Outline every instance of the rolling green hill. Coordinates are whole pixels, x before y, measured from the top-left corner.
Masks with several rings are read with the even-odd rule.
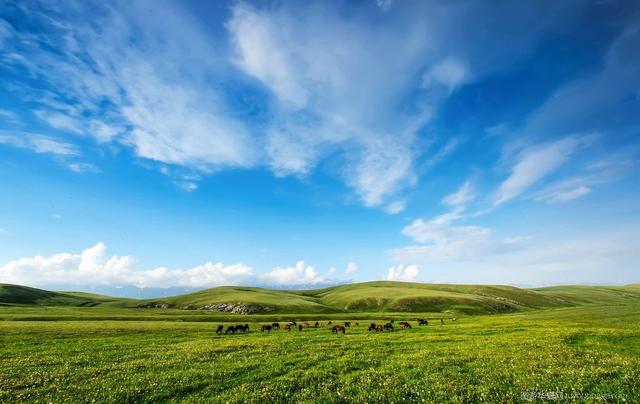
[[[7,284],[0,284],[0,305],[28,305],[51,306],[64,306],[89,307],[101,305],[116,306],[124,306],[131,303],[132,299],[119,298],[82,292],[56,292],[23,286]]]
[[[118,298],[79,292],[55,292],[15,285],[0,285],[0,305],[61,306],[90,307],[98,306],[107,307],[171,309],[197,310],[237,314],[385,312],[445,312],[471,314],[485,314],[521,311],[525,310],[593,304],[621,304],[640,301],[640,285],[631,285],[619,287],[597,286],[560,286],[530,289],[492,285],[462,285],[391,282],[380,281],[343,285],[313,290],[279,290],[251,287],[219,287],[188,294],[164,298],[142,300]]]

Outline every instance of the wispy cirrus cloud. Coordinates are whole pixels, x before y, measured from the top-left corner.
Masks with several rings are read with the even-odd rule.
[[[75,145],[56,139],[52,137],[39,134],[29,133],[0,133],[0,144],[4,144],[19,148],[30,150],[37,153],[66,157],[79,155],[80,151]]]
[[[542,179],[566,163],[573,154],[581,147],[589,142],[592,136],[570,136],[565,138],[545,144],[529,146],[525,147],[514,166],[512,167],[510,176],[501,183],[496,193],[494,200],[494,206],[498,206],[518,196]]]

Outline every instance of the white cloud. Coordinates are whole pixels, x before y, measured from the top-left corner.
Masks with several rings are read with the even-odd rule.
[[[18,115],[11,111],[3,109],[0,109],[0,118],[6,122],[15,123],[20,123],[20,119],[19,119]]]
[[[75,145],[47,136],[36,134],[27,133],[13,134],[0,133],[0,144],[7,144],[14,147],[22,148],[31,150],[37,153],[48,154],[65,157],[79,155],[80,153],[78,149]]]
[[[78,120],[67,115],[62,113],[47,111],[39,110],[33,111],[37,117],[48,124],[50,126],[54,128],[66,131],[77,133],[82,133],[83,131],[80,124]]]
[[[409,265],[405,267],[404,265],[399,265],[395,266],[392,266],[389,268],[386,280],[393,281],[398,281],[411,282],[415,281],[419,273],[419,267],[416,265]]]
[[[469,72],[467,66],[459,60],[455,58],[447,58],[431,67],[428,72],[424,74],[422,86],[428,87],[441,85],[446,87],[447,91],[451,93],[458,87],[468,79]]]
[[[583,145],[588,141],[588,137],[582,137],[572,136],[547,144],[534,146],[524,150],[518,161],[511,170],[511,174],[500,186],[495,197],[494,206],[500,205],[516,197],[543,178],[563,165],[579,147]]]
[[[326,279],[317,272],[314,267],[306,265],[303,261],[298,261],[294,267],[278,267],[267,273],[261,276],[261,280],[268,285],[284,286],[287,285],[312,285],[326,282]]]
[[[281,2],[255,7],[239,2],[232,4],[225,31],[217,28],[225,22],[194,15],[180,3],[161,4],[143,0],[119,4],[83,3],[46,8],[29,4],[22,8],[25,26],[41,26],[38,34],[4,23],[0,28],[5,62],[21,76],[41,81],[41,95],[27,81],[15,83],[29,89],[28,101],[38,104],[37,115],[52,127],[94,137],[99,144],[116,143],[130,148],[139,157],[205,174],[228,168],[268,167],[277,175],[307,175],[325,159],[331,159],[330,172],[339,174],[366,206],[388,206],[396,193],[417,184],[417,173],[434,166],[455,150],[456,141],[444,137],[445,147],[426,157],[425,133],[442,103],[451,92],[473,80],[500,70],[530,52],[537,40],[555,29],[566,26],[582,6],[564,3],[541,6],[536,3],[489,7],[473,2],[451,4],[393,4],[390,0],[363,3],[358,13],[342,3],[317,2],[305,7],[295,3]],[[383,24],[371,15],[370,10],[386,11]],[[487,36],[487,21],[493,28]]]
[[[447,205],[454,206],[463,205],[475,198],[475,194],[472,187],[470,182],[467,181],[461,185],[456,192],[453,193],[446,196],[442,199],[442,203]]]
[[[99,171],[97,167],[90,163],[77,162],[73,162],[66,165],[71,170],[77,173],[94,172],[92,173],[99,172]]]
[[[442,221],[440,216],[429,221],[418,219],[403,229],[402,234],[409,237],[420,243],[428,243],[424,245],[410,246],[391,250],[391,255],[397,260],[403,262],[412,262],[439,261],[463,259],[472,257],[488,252],[493,246],[493,242],[490,229],[477,226],[452,226],[449,221]]]
[[[94,24],[88,24],[82,13],[83,7],[71,10],[62,9],[44,14],[37,8],[27,10],[29,17],[39,21],[44,28],[35,41],[32,33],[20,32],[12,45],[31,57],[19,61],[32,75],[42,80],[43,95],[37,100],[42,104],[34,113],[52,128],[93,136],[100,143],[115,141],[131,147],[139,157],[187,167],[207,172],[225,167],[253,167],[258,161],[255,139],[251,139],[243,122],[232,114],[225,101],[218,77],[223,59],[215,41],[210,41],[200,23],[178,6],[169,4],[155,8],[151,3],[137,2],[124,7],[91,5]],[[156,18],[147,18],[148,7],[153,8]],[[110,26],[108,31],[101,30],[99,26]],[[57,52],[49,51],[54,46]]]
[[[522,242],[528,239],[521,237],[512,237],[502,240],[497,240],[493,238],[491,229],[484,227],[471,225],[461,226],[452,223],[463,218],[463,206],[457,206],[454,210],[431,219],[432,220],[417,219],[402,229],[402,234],[411,238],[416,242],[421,244],[392,249],[388,251],[394,260],[401,262],[437,262],[476,259],[501,249],[518,248]]]
[[[386,206],[386,212],[393,215],[401,213],[405,209],[406,205],[406,201],[395,201]]]
[[[329,270],[330,275],[331,274],[334,274],[336,272],[336,268],[335,267],[331,267]]]
[[[83,287],[99,285],[119,286],[132,285],[144,288],[167,288],[176,286],[198,288],[244,283],[254,275],[251,267],[242,264],[228,265],[210,262],[188,269],[170,269],[163,267],[147,270],[137,270],[134,256],[120,256],[108,254],[106,245],[99,243],[85,250],[81,254],[61,253],[48,257],[38,256],[11,261],[0,267],[0,282],[46,287],[47,286]]]
[[[349,262],[346,269],[345,273],[347,274],[351,274],[357,271],[358,269],[358,265],[354,262]]]
[[[551,203],[560,203],[567,202],[572,200],[577,199],[588,194],[593,190],[585,186],[579,186],[579,187],[567,190],[558,190],[554,192],[547,193],[537,198],[538,200],[542,200]]]
[[[375,0],[376,3],[379,8],[383,11],[387,11],[392,6],[393,2],[393,0]]]

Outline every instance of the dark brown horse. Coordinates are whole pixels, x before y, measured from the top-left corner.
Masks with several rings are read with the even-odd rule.
[[[348,322],[348,321],[344,323],[345,328],[346,327],[350,327],[351,323],[352,322]]]
[[[344,335],[346,332],[346,330],[344,326],[339,325],[335,325],[332,329],[332,333],[337,333],[335,334],[342,332]]]
[[[234,333],[236,332],[236,330],[235,326],[228,326],[227,330],[226,330],[225,334]]]
[[[367,331],[375,331],[376,327],[376,324],[375,323],[371,323],[367,328]]]
[[[286,324],[283,329],[286,331],[290,331],[291,330],[291,326],[288,324]]]
[[[383,325],[376,325],[375,331],[378,332],[382,332],[383,330]]]
[[[267,331],[268,333],[272,330],[272,326],[270,325],[263,325],[261,328],[261,330],[262,332]]]
[[[280,329],[280,324],[276,322],[275,321],[272,325],[272,328],[275,329]]]

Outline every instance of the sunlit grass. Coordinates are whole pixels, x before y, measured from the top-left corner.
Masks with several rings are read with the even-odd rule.
[[[378,334],[366,332],[367,320],[357,320],[361,325],[349,328],[346,335],[333,335],[328,328],[260,333],[256,322],[249,323],[253,331],[245,335],[215,335],[216,322],[154,321],[0,321],[0,402],[31,401],[75,402],[82,401],[159,401],[163,400],[268,402],[285,400],[339,402],[458,401],[518,401],[531,392],[574,394],[590,394],[593,401],[618,401],[637,402],[640,398],[640,306],[627,306],[556,309],[522,314],[468,317],[442,325],[434,321],[427,327]]]

